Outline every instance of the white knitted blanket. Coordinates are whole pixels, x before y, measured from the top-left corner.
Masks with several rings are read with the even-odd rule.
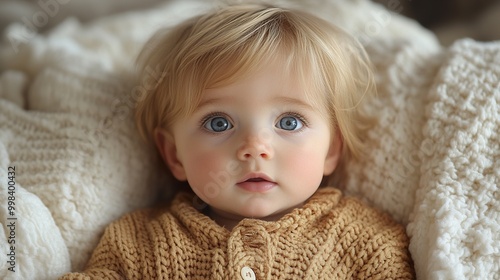
[[[129,75],[133,60],[143,43],[158,27],[174,24],[201,11],[208,5],[206,1],[183,1],[177,0],[153,10],[106,17],[84,25],[69,19],[45,36],[28,30],[19,24],[10,26],[3,37],[4,43],[0,48],[0,268],[0,279],[53,279],[65,272],[82,269],[106,225],[126,212],[151,204],[163,180],[155,154],[142,144],[133,125],[131,113],[140,88]],[[416,24],[366,0],[317,0],[313,1],[283,0],[284,4],[299,6],[342,26],[359,38],[366,47],[377,69],[378,99],[363,109],[375,120],[375,125],[366,136],[371,151],[364,162],[350,161],[346,166],[345,189],[347,193],[364,197],[368,202],[389,212],[406,225],[411,241],[410,247],[419,279],[500,279],[500,93],[500,43],[480,43],[469,40],[457,41],[449,50],[440,47],[433,35]],[[392,7],[396,12],[402,7]]]

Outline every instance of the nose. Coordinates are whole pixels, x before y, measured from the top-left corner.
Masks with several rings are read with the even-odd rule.
[[[274,158],[274,150],[271,146],[270,139],[265,139],[265,137],[249,136],[243,143],[241,147],[237,150],[237,156],[239,160],[244,161],[251,159],[264,159],[268,160]]]

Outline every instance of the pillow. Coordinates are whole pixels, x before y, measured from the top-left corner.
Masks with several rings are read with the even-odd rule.
[[[26,111],[7,101],[1,101],[0,128],[2,132],[1,142],[6,156],[2,172],[11,165],[16,168],[15,181],[19,189],[17,201],[19,202],[18,217],[20,225],[27,226],[27,222],[33,221],[33,228],[18,228],[19,259],[20,275],[40,275],[38,271],[49,264],[51,269],[44,270],[44,274],[68,271],[70,257],[72,269],[81,269],[98,241],[104,227],[127,211],[150,204],[155,197],[161,173],[156,158],[151,149],[142,143],[135,130],[131,114],[132,108],[121,105],[130,97],[123,83],[106,72],[99,73],[96,69],[85,75],[67,68],[47,67],[37,75],[29,89],[27,102],[30,110]],[[26,257],[54,246],[58,238],[66,253],[53,253],[49,259],[37,253],[35,258]],[[66,262],[63,271],[57,271],[48,260]],[[38,260],[43,266],[22,264],[28,260]],[[35,220],[34,212],[40,219]],[[62,94],[60,99],[55,93]]]

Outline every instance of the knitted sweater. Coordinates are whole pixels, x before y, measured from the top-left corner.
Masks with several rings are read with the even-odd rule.
[[[274,223],[255,219],[244,219],[230,231],[220,226],[192,206],[193,197],[186,193],[178,194],[167,211],[156,209],[141,210],[125,216],[108,227],[83,273],[67,274],[60,279],[348,279],[413,279],[412,261],[407,249],[408,239],[402,226],[396,223],[387,215],[368,207],[356,199],[343,197],[340,191],[333,188],[321,188],[302,207],[295,209]]]

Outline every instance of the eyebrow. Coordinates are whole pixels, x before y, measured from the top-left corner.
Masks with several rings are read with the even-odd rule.
[[[303,109],[315,111],[317,109],[310,104],[302,100],[285,96],[280,96],[273,98],[271,102],[276,103],[283,103],[287,105],[292,105],[302,107]],[[204,100],[201,101],[197,106],[195,110],[196,111],[200,110],[199,109],[212,104],[215,104],[220,101],[225,99],[226,98],[221,98],[215,97],[217,98],[211,98]]]
[[[224,99],[222,98],[209,98],[211,99],[201,100],[199,103],[196,107],[196,111],[205,106],[207,106],[218,102],[219,101]]]
[[[274,102],[281,102],[287,104],[303,107],[305,109],[314,111],[316,109],[310,104],[309,104],[302,100],[285,96],[281,96],[273,99]]]

